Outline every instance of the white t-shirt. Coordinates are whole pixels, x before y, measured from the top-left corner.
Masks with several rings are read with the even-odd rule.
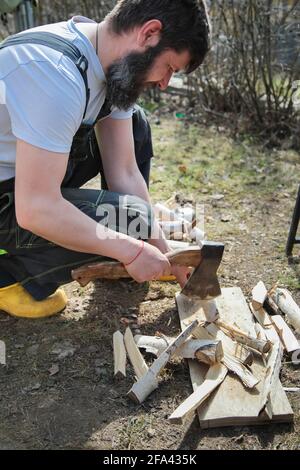
[[[0,182],[15,177],[16,143],[17,137],[33,145],[49,151],[69,154],[74,136],[81,124],[86,103],[86,90],[80,73],[73,62],[61,53],[43,45],[25,44],[5,48],[0,51]],[[106,82],[104,72],[95,50],[89,39],[77,29],[76,24],[82,22],[95,22],[85,17],[76,16],[67,22],[58,23],[35,28],[30,31],[47,31],[61,36],[73,42],[87,59],[89,64],[88,73],[88,83],[91,95],[84,123],[92,124],[96,119],[105,100],[106,92]],[[132,110],[124,111],[113,109],[110,117],[114,119],[129,119],[132,115]]]

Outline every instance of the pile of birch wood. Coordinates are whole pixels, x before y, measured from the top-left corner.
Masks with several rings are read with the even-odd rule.
[[[169,418],[171,423],[182,424],[197,412],[201,428],[241,425],[251,425],[275,422],[290,422],[293,418],[293,413],[280,380],[280,372],[284,353],[289,356],[288,361],[300,364],[300,346],[296,335],[300,333],[300,309],[288,291],[277,286],[268,290],[262,281],[253,288],[251,299],[248,304],[240,288],[222,289],[222,296],[216,300],[218,316],[210,319],[203,302],[187,298],[179,292],[176,296],[179,317],[182,333],[175,338],[159,335],[151,337],[140,334],[133,335],[129,326],[124,335],[119,330],[113,336],[115,368],[115,378],[126,377],[126,362],[128,356],[133,367],[136,380],[128,393],[129,398],[138,403],[142,403],[163,381],[160,376],[167,363],[174,358],[187,360],[194,392],[175,409]],[[200,247],[205,239],[204,231],[197,225],[195,208],[190,204],[182,205],[173,198],[163,204],[156,204],[154,208],[156,216],[172,248],[188,247],[188,243],[197,243]],[[151,365],[147,364],[141,352],[153,354],[156,358]]]
[[[199,215],[192,203],[186,203],[183,205],[178,204],[173,196],[172,198],[165,203],[157,203],[153,206],[155,215],[167,239],[184,242],[197,243],[200,247],[205,238],[205,232],[196,224],[199,222],[196,217]]]
[[[197,303],[179,293],[176,297],[182,332],[176,339],[162,335],[154,336],[133,335],[128,326],[124,336],[119,330],[113,336],[115,368],[115,378],[126,377],[126,361],[128,356],[135,372],[136,381],[128,393],[129,398],[138,403],[142,403],[160,384],[160,374],[172,357],[188,359],[194,392],[176,408],[168,419],[175,424],[182,424],[197,411],[202,428],[241,424],[259,424],[259,422],[290,422],[294,416],[279,380],[283,353],[289,354],[296,361],[300,359],[299,343],[294,333],[300,333],[300,309],[287,290],[275,287],[268,291],[262,281],[252,290],[252,298],[249,307],[240,289],[224,289],[218,304],[219,317],[214,323],[209,323],[202,308]],[[140,351],[140,349],[157,357],[152,364],[148,366]],[[240,396],[241,404],[235,407],[233,402],[240,397],[230,395],[237,386],[236,380],[241,383],[236,393]],[[221,415],[226,409],[226,400],[230,402],[235,409],[225,416]],[[221,400],[222,413],[214,409]],[[219,401],[218,394],[223,398]],[[234,378],[235,382],[229,382]]]

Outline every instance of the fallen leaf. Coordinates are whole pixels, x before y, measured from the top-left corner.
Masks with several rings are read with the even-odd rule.
[[[187,167],[184,165],[180,165],[178,168],[181,173],[186,174],[187,172]]]

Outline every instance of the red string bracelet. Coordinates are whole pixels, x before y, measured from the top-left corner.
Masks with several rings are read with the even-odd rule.
[[[126,267],[127,267],[132,264],[133,264],[133,262],[137,260],[137,259],[141,254],[144,248],[144,240],[142,240],[142,246],[138,253],[133,260],[129,263],[124,265]]]

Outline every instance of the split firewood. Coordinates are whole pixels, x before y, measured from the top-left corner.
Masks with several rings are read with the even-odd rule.
[[[187,418],[193,414],[194,412],[210,395],[224,380],[227,374],[228,370],[224,365],[220,364],[215,364],[214,366],[210,367],[203,383],[203,384],[198,387],[193,394],[188,397],[172,414],[169,418],[169,421],[174,424],[183,424]]]
[[[113,338],[114,363],[114,377],[117,379],[124,377],[126,377],[126,352],[124,342],[124,338],[121,332],[119,331],[118,331],[114,333]]]
[[[148,367],[144,360],[144,359],[136,345],[131,331],[129,327],[126,330],[124,337],[124,341],[128,356],[133,367],[136,375],[137,379],[139,379],[144,376],[147,372],[148,371]]]
[[[236,341],[249,347],[261,353],[265,353],[269,352],[272,347],[272,343],[270,341],[260,340],[256,338],[250,336],[246,333],[225,323],[217,319],[216,325],[223,329],[227,334],[229,333]]]
[[[282,312],[286,315],[286,319],[289,324],[296,330],[296,332],[300,333],[300,309],[299,307],[288,290],[286,289],[276,288],[270,292],[271,297]]]
[[[257,335],[258,340],[259,339],[261,339],[266,341],[267,339],[266,333],[264,329],[260,323],[255,323],[254,327]]]
[[[260,340],[267,340],[270,338],[267,338],[266,333],[264,329],[260,323],[255,323],[254,327],[256,332],[257,338]],[[262,360],[266,368],[267,364],[267,358],[266,360],[267,355],[266,354],[262,354]],[[273,347],[272,348],[273,350]]]
[[[154,212],[156,217],[159,221],[167,221],[176,220],[175,213],[175,211],[169,209],[169,208],[162,204],[158,203],[156,203],[153,207]]]
[[[187,222],[184,220],[177,220],[179,221],[174,221],[160,222],[160,225],[166,237],[173,237],[176,241],[176,239],[180,240],[180,239],[184,238],[184,235],[188,235],[191,229],[191,224]]]
[[[234,342],[219,328],[215,324],[211,324],[206,327],[206,329],[209,333],[213,337],[222,341],[224,352],[224,356],[222,360],[223,364],[232,372],[238,376],[243,383],[247,388],[254,388],[260,381],[246,368],[241,360],[237,357]]]
[[[271,315],[280,315],[281,313],[280,309],[274,301],[269,294],[268,295],[265,301],[264,306],[265,310]]]
[[[203,326],[199,326],[193,333],[193,337],[197,339],[208,340],[218,340],[222,342],[223,352],[233,356],[237,358],[242,364],[251,366],[253,362],[253,354],[246,348],[242,345],[236,342],[230,337],[226,335],[213,323],[210,323],[205,329]]]
[[[283,344],[285,348],[288,353],[291,353],[300,349],[300,346],[298,341],[292,331],[286,323],[281,315],[275,315],[271,317],[271,320]]]
[[[252,389],[261,381],[255,377],[247,368],[247,367],[242,364],[235,356],[225,353],[223,358],[222,359],[223,364],[232,372],[239,377],[242,382],[247,388]]]
[[[198,308],[203,310],[205,316],[206,322],[211,323],[215,322],[219,317],[219,314],[217,309],[217,305],[215,299],[210,299],[212,300],[198,300],[197,305],[200,307]]]
[[[187,359],[195,359],[203,363],[210,365],[220,362],[223,356],[223,350],[221,341],[209,340],[199,340],[189,339],[173,354],[177,357],[181,357]],[[163,353],[174,340],[174,338],[155,336],[144,336],[138,335],[134,337],[137,346],[141,349],[145,349],[147,352],[158,356]]]
[[[189,206],[184,206],[186,207],[180,207],[174,211],[178,214],[178,216],[185,220],[191,224],[193,224],[195,220],[196,213],[194,208]]]
[[[265,285],[261,280],[253,289],[252,292],[252,305],[255,311],[256,311],[263,307],[263,305],[267,297],[268,293],[267,289]]]
[[[200,228],[196,227],[194,227],[189,233],[189,235],[192,241],[196,241],[196,242],[200,247],[203,246],[203,243],[206,239],[206,234]]]
[[[261,326],[264,328],[265,328],[271,325],[271,321],[269,316],[265,309],[262,307],[257,310],[254,309],[252,302],[250,302],[250,309],[253,315]]]
[[[268,340],[272,342],[272,344],[274,344],[278,342],[282,343],[283,347],[284,346],[273,323],[271,323],[271,325],[264,329],[265,334],[267,339]]]
[[[264,408],[269,418],[272,419],[273,415],[272,407],[270,403],[270,396],[272,388],[276,387],[276,383],[279,379],[279,376],[281,367],[281,363],[283,354],[283,349],[280,342],[276,342],[274,345],[267,361],[267,367],[263,385],[263,390],[261,398],[261,404],[258,415]]]
[[[149,395],[152,392],[158,387],[158,376],[162,370],[169,361],[171,357],[175,354],[177,350],[189,337],[195,329],[200,323],[196,320],[195,320],[182,332],[154,362],[145,374],[136,382],[128,393],[129,398],[130,398],[137,403],[142,403]],[[136,349],[138,347],[135,345]]]
[[[160,203],[156,203],[153,207],[155,215],[157,219],[164,222],[177,221],[185,221],[191,224],[194,220],[195,216],[195,210],[191,207],[178,207],[177,209],[173,210]]]

